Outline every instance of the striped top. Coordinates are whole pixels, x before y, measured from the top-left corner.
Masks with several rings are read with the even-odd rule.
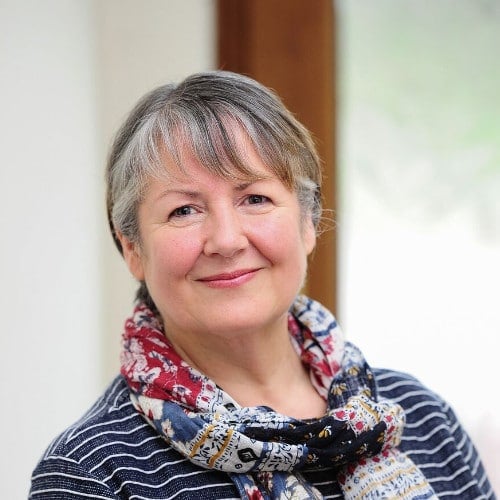
[[[33,473],[30,494],[30,499],[151,499],[231,499],[240,498],[227,473],[197,467],[172,449],[142,417],[131,404],[127,385],[122,377],[118,376],[104,394],[84,416],[56,439],[48,448]],[[406,452],[419,467],[441,499],[496,499],[477,453],[449,406],[442,400],[412,377],[398,372],[374,369],[380,395],[399,403],[406,411],[407,423],[400,449]],[[331,468],[303,471],[303,476],[320,490],[325,499],[341,499],[342,494]]]

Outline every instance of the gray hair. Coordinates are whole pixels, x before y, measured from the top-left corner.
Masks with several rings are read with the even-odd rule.
[[[252,179],[257,177],[245,160],[245,153],[235,138],[234,131],[237,127],[245,132],[265,165],[290,189],[296,191],[303,215],[311,217],[316,228],[321,218],[321,170],[319,158],[309,131],[299,122],[272,91],[250,78],[226,71],[214,71],[192,75],[177,85],[171,84],[160,86],[144,96],[131,112],[118,132],[111,149],[106,170],[108,219],[115,243],[123,252],[115,232],[120,232],[131,241],[140,242],[138,219],[138,206],[143,198],[149,179],[166,175],[161,159],[167,152],[182,172],[182,152],[187,150],[209,171],[224,178]]]

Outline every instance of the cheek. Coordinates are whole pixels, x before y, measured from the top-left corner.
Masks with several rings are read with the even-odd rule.
[[[265,257],[274,262],[293,261],[295,266],[298,260],[305,259],[306,255],[300,229],[297,224],[297,220],[289,217],[280,217],[273,220],[267,221],[259,226],[254,233],[254,239],[255,245]]]
[[[152,282],[159,281],[164,284],[168,284],[165,280],[165,278],[175,279],[177,277],[184,277],[193,267],[199,255],[199,244],[185,235],[163,235],[155,240],[149,248],[146,270],[146,282]]]

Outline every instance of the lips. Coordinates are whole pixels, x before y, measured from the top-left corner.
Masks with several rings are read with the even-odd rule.
[[[226,272],[208,276],[196,280],[214,288],[229,288],[239,286],[251,280],[260,269],[243,269],[230,272]]]

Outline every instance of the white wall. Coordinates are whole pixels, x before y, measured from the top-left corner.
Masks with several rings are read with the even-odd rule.
[[[0,229],[1,233],[0,260],[1,290],[0,379],[2,398],[0,421],[0,461],[1,497],[11,500],[26,498],[31,470],[51,438],[82,413],[116,371],[121,324],[131,305],[133,286],[107,233],[103,197],[103,165],[111,134],[135,100],[154,85],[213,67],[213,2],[204,0],[134,1],[0,0]]]

